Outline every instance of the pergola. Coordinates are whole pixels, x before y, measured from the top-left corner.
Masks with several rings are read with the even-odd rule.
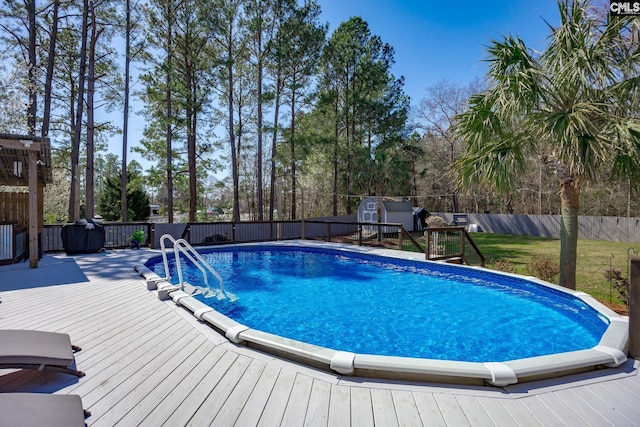
[[[52,182],[51,157],[51,151],[49,139],[40,137],[8,134],[0,134],[0,186],[5,187],[0,193],[0,202],[12,201],[2,204],[3,208],[0,211],[0,221],[12,221],[28,228],[30,268],[38,267],[38,233],[42,230],[44,222],[43,213],[43,201],[45,184]],[[28,188],[28,202],[24,203],[9,197],[10,192],[6,187],[17,187]],[[24,206],[11,206],[17,204],[24,204]]]

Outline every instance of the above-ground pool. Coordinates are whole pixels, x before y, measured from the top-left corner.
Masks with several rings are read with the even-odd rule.
[[[472,268],[405,258],[420,256],[403,252],[301,242],[297,244],[234,245],[199,250],[200,254],[222,276],[225,292],[233,298],[220,298],[217,280],[209,280],[210,289],[204,287],[202,273],[189,262],[182,261],[183,279],[202,291],[192,295],[180,290],[171,293],[172,298],[224,333],[230,340],[344,374],[404,379],[458,381],[475,383],[484,381],[498,385],[580,371],[602,365],[617,366],[625,360],[626,321],[585,294],[569,291],[536,279]],[[165,277],[162,257],[147,261],[146,267],[158,276]],[[175,259],[170,256],[170,277],[177,283]]]

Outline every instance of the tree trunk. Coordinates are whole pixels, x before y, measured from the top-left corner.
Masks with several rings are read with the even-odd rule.
[[[121,195],[120,199],[121,205],[121,219],[124,223],[128,220],[127,215],[127,180],[126,173],[127,169],[128,133],[129,103],[129,90],[131,51],[130,39],[131,31],[131,13],[130,0],[126,0],[125,7],[126,7],[125,26],[125,62],[124,103],[123,126],[122,152],[121,175]]]
[[[56,48],[58,28],[59,0],[54,0],[53,4],[52,19],[52,24],[50,32],[48,56],[47,61],[47,67],[45,79],[44,96],[43,119],[41,133],[42,137],[47,137],[49,132],[51,109],[51,99],[53,76],[55,64]]]
[[[79,156],[84,100],[84,90],[86,67],[88,28],[88,13],[89,7],[88,0],[84,0],[83,3],[81,39],[80,58],[77,97],[76,101],[77,105],[71,155],[71,177],[69,203],[69,219],[72,223],[80,217],[80,203],[79,180],[78,170],[79,168]]]
[[[336,99],[334,103],[334,142],[332,164],[333,162],[333,215],[336,216],[338,215],[338,189],[339,173],[338,164],[339,142],[339,133],[338,108],[338,100],[336,94]]]
[[[167,54],[166,89],[166,118],[167,122],[166,127],[166,163],[167,185],[167,209],[168,223],[173,223],[174,219],[173,181],[172,150],[172,116],[173,112],[172,107],[172,64],[173,58],[172,33],[173,11],[171,7],[171,2],[167,2],[167,33],[166,50]]]
[[[575,290],[576,288],[576,274],[578,227],[579,195],[579,184],[577,180],[573,179],[564,179],[561,183],[560,195],[561,201],[561,226],[560,271],[559,284],[564,287]]]
[[[257,43],[258,47],[257,58],[257,140],[257,163],[256,172],[257,176],[256,191],[257,189],[258,220],[261,221],[264,219],[263,208],[263,128],[263,115],[262,86],[263,74],[262,41],[262,25],[257,32],[258,38]]]
[[[296,220],[296,170],[295,139],[295,92],[295,77],[292,83],[291,108],[291,115],[290,138],[291,171],[291,220]]]
[[[195,124],[195,89],[193,88],[194,82],[193,76],[194,72],[194,65],[190,63],[187,51],[183,55],[188,62],[185,67],[185,73],[187,94],[188,98],[186,104],[187,134],[187,153],[189,184],[189,222],[196,222],[197,200],[196,162],[196,145]]]
[[[94,106],[95,82],[95,68],[96,46],[98,37],[100,33],[97,28],[95,6],[92,2],[91,7],[91,34],[89,48],[87,86],[87,119],[86,152],[85,201],[86,218],[93,218],[95,202],[94,197],[94,155],[95,145],[94,141],[95,131]]]
[[[276,185],[276,160],[277,144],[278,124],[280,101],[280,92],[282,84],[279,69],[276,84],[276,92],[274,110],[274,121],[272,139],[271,164],[270,185],[269,217],[270,222],[274,220],[274,213]]]
[[[239,178],[238,163],[235,144],[235,136],[233,118],[233,85],[234,81],[233,74],[233,64],[231,60],[233,56],[232,44],[229,42],[227,54],[227,74],[228,91],[227,95],[228,109],[228,129],[231,148],[232,171],[233,189],[233,221],[237,223],[240,219],[239,198]]]
[[[36,23],[36,9],[35,0],[30,0],[27,5],[29,32],[29,44],[28,48],[29,64],[28,76],[29,84],[28,93],[29,93],[27,121],[28,135],[35,135],[37,107],[37,100],[36,96],[37,92],[37,78],[36,74],[37,68],[36,45],[36,36],[37,32]]]

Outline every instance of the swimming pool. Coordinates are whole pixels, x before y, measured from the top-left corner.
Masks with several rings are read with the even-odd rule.
[[[304,243],[295,244],[241,245],[200,251],[224,279],[225,289],[239,297],[235,301],[176,293],[179,302],[223,332],[232,340],[314,365],[330,368],[340,373],[416,379],[465,379],[478,377],[498,385],[528,377],[535,378],[548,374],[539,364],[551,362],[553,372],[569,372],[586,368],[574,358],[579,355],[587,356],[589,366],[622,364],[625,341],[613,347],[603,344],[618,336],[624,319],[605,310],[588,296],[572,292],[529,278],[414,259],[402,259],[397,256],[420,256],[400,252]],[[151,260],[146,265],[159,276],[164,276],[163,263]],[[197,283],[200,279],[198,270],[184,275],[188,283]]]

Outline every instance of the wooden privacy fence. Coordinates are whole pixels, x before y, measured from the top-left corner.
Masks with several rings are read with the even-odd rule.
[[[454,223],[454,217],[459,219],[464,215],[468,224],[476,224],[480,231],[499,234],[509,234],[560,238],[561,215],[522,215],[500,214],[483,214],[473,213],[463,214],[441,213],[431,213],[443,217],[447,223]],[[609,217],[601,216],[579,216],[579,239],[625,242],[640,242],[640,218]]]
[[[24,225],[28,224],[29,210],[29,194],[26,192],[0,192],[0,222],[15,222],[24,226]]]

